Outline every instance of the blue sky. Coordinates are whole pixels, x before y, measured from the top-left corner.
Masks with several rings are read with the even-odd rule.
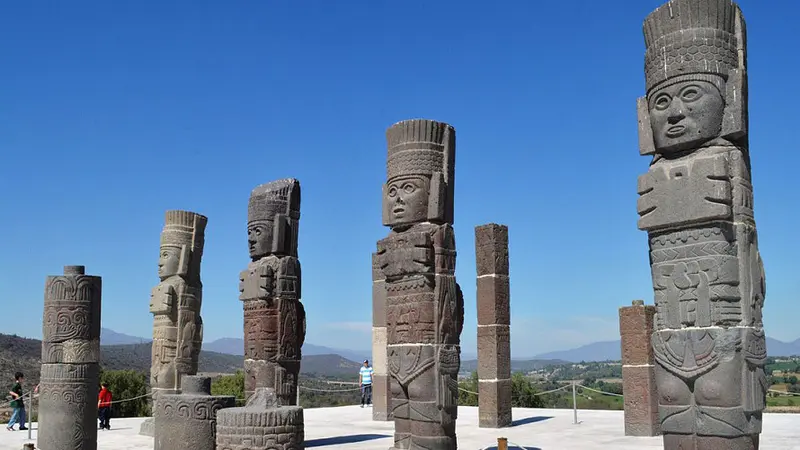
[[[512,352],[520,357],[618,337],[617,309],[640,297],[653,303],[645,233],[636,229],[636,178],[648,168],[648,158],[638,156],[635,99],[644,93],[642,20],[661,0],[546,2],[521,1],[496,3],[351,0],[338,2],[198,1],[97,2],[21,2],[5,5],[0,24],[3,60],[0,75],[0,184],[3,188],[0,259],[0,296],[4,311],[1,332],[40,337],[44,277],[60,273],[64,264],[84,264],[89,273],[103,276],[103,325],[120,332],[149,337],[153,321],[148,309],[150,289],[157,283],[158,241],[166,209],[189,209],[209,216],[203,265],[205,339],[242,336],[242,306],[237,298],[238,274],[247,265],[246,218],[249,190],[261,183],[288,176],[302,180],[300,249],[310,344],[369,349],[371,312],[370,254],[387,231],[380,223],[381,184],[385,177],[385,129],[398,120],[421,117],[448,122],[457,129],[456,199],[457,275],[465,294],[467,318],[462,340],[466,352],[475,353],[474,226],[490,222],[508,224],[511,233]],[[756,214],[768,283],[765,317],[768,336],[796,340],[799,279],[793,269],[800,246],[792,230],[797,220],[797,105],[799,97],[796,21],[800,2],[742,0],[749,36],[751,145]]]

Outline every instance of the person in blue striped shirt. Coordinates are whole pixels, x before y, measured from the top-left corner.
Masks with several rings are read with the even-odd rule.
[[[360,369],[359,376],[359,382],[361,390],[361,409],[366,405],[371,407],[372,382],[373,368],[369,366],[369,361],[364,359],[363,365]]]

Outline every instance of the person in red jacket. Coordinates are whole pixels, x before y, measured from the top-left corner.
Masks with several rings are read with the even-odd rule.
[[[98,411],[100,423],[99,429],[103,429],[110,430],[110,422],[111,410],[112,394],[108,387],[107,383],[101,383],[101,389],[98,396]]]

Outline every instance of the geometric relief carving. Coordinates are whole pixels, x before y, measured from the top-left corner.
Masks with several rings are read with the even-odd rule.
[[[217,414],[216,433],[216,450],[223,450],[300,450],[304,448],[304,425],[303,408],[296,406],[277,406],[278,400],[274,390],[266,388],[257,388],[245,407],[229,408],[222,410]]]

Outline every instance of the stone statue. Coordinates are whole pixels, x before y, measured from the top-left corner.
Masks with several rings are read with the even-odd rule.
[[[64,266],[64,276],[48,276],[46,282],[43,318],[42,361],[39,391],[40,406],[37,448],[46,449],[97,450],[97,400],[99,388],[99,364],[101,316],[101,295],[102,285],[100,277],[85,275],[85,266]]]
[[[298,256],[298,230],[300,214],[300,185],[297,179],[282,179],[258,186],[251,192],[248,208],[248,239],[250,256],[252,261],[240,275],[240,299],[244,304],[245,376],[245,397],[251,396],[257,387],[274,388],[280,405],[296,405],[302,346],[305,338],[305,311],[301,302],[301,271]]]
[[[305,449],[303,408],[296,406],[280,406],[273,388],[257,388],[244,407],[228,408],[220,411],[217,416],[216,439],[216,450],[300,450]]]
[[[154,450],[171,450],[180,449],[203,450],[215,450],[215,440],[217,413],[224,408],[231,408],[235,406],[235,396],[215,396],[210,393],[211,381],[209,377],[182,375],[181,388],[181,394],[162,392],[155,401],[154,416],[155,427]]]
[[[385,279],[388,368],[391,390],[391,411],[395,426],[394,449],[420,449],[455,450],[457,446],[455,421],[457,417],[458,391],[457,375],[460,367],[460,336],[463,325],[463,296],[455,278],[456,249],[453,227],[453,204],[455,149],[455,129],[448,124],[422,119],[399,122],[387,130],[388,152],[387,181],[383,188],[383,224],[391,228],[389,236],[377,242],[377,258]]]
[[[151,386],[155,396],[161,393],[180,393],[180,381],[183,375],[196,375],[198,367],[198,358],[202,343],[202,321],[201,317],[202,289],[200,271],[204,242],[204,233],[207,223],[207,217],[193,212],[177,210],[166,211],[166,220],[161,236],[158,272],[160,283],[151,290],[150,311],[154,316],[151,376]]]
[[[757,449],[767,386],[764,368],[766,353],[762,314],[765,292],[764,268],[758,251],[747,130],[747,89],[745,24],[739,7],[730,0],[673,0],[651,13],[644,21],[646,96],[638,100],[641,155],[654,155],[648,172],[638,179],[638,227],[648,232],[656,312],[652,340],[661,425],[666,449]]]

